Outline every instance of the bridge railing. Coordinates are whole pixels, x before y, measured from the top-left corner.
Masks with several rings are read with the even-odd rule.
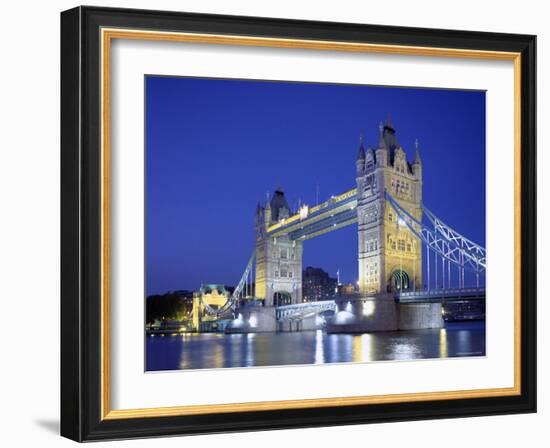
[[[277,309],[282,311],[292,309],[290,310],[295,310],[308,308],[315,307],[319,308],[320,307],[332,305],[335,303],[334,300],[323,300],[325,301],[304,302],[296,304],[284,305],[278,306]]]
[[[397,301],[413,301],[423,299],[427,299],[431,301],[435,301],[439,299],[446,299],[450,298],[467,299],[484,298],[486,293],[485,288],[452,288],[450,289],[435,289],[414,291],[400,292],[394,294],[394,299]]]
[[[447,289],[433,289],[427,290],[407,291],[396,293],[398,295],[405,297],[411,297],[427,295],[455,294],[461,294],[465,295],[467,294],[484,293],[486,288],[449,288]]]
[[[290,305],[283,305],[276,308],[276,316],[277,320],[298,319],[302,319],[326,311],[336,310],[336,303],[332,300],[324,300],[326,301],[307,302]]]

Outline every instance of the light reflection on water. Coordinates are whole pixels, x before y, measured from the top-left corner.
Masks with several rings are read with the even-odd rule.
[[[315,356],[314,363],[317,364],[321,364],[325,363],[324,355],[323,334],[322,330],[317,330],[316,333],[315,352]]]
[[[187,334],[170,337],[146,337],[147,370],[207,369],[229,367],[274,366],[280,365],[317,364],[341,362],[362,362],[388,360],[422,359],[485,355],[485,324],[481,322],[447,324],[444,329],[389,332],[352,335],[329,335],[319,330],[289,333],[232,334]]]

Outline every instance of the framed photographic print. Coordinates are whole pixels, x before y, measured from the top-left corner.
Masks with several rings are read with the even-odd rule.
[[[536,325],[535,36],[86,7],[80,7],[61,13],[62,324],[61,433],[79,441],[530,412],[536,411]]]

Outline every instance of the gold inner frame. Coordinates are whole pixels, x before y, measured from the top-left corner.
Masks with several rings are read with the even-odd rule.
[[[204,34],[148,31],[129,29],[101,28],[101,182],[101,258],[102,262],[101,273],[101,419],[118,419],[192,415],[234,412],[291,409],[440,400],[509,396],[521,394],[521,323],[520,319],[521,305],[521,249],[520,245],[521,225],[521,53],[460,49],[327,41]],[[132,409],[111,409],[110,370],[110,166],[110,51],[112,39],[160,41],[283,48],[373,53],[513,61],[514,65],[514,301],[514,387],[500,388],[345,397],[218,404],[178,406]]]

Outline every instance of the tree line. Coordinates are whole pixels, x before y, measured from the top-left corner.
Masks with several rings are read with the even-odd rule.
[[[147,297],[146,302],[146,323],[153,323],[157,320],[181,320],[192,310],[192,301],[193,293],[189,291],[176,291],[158,295],[152,295]]]

